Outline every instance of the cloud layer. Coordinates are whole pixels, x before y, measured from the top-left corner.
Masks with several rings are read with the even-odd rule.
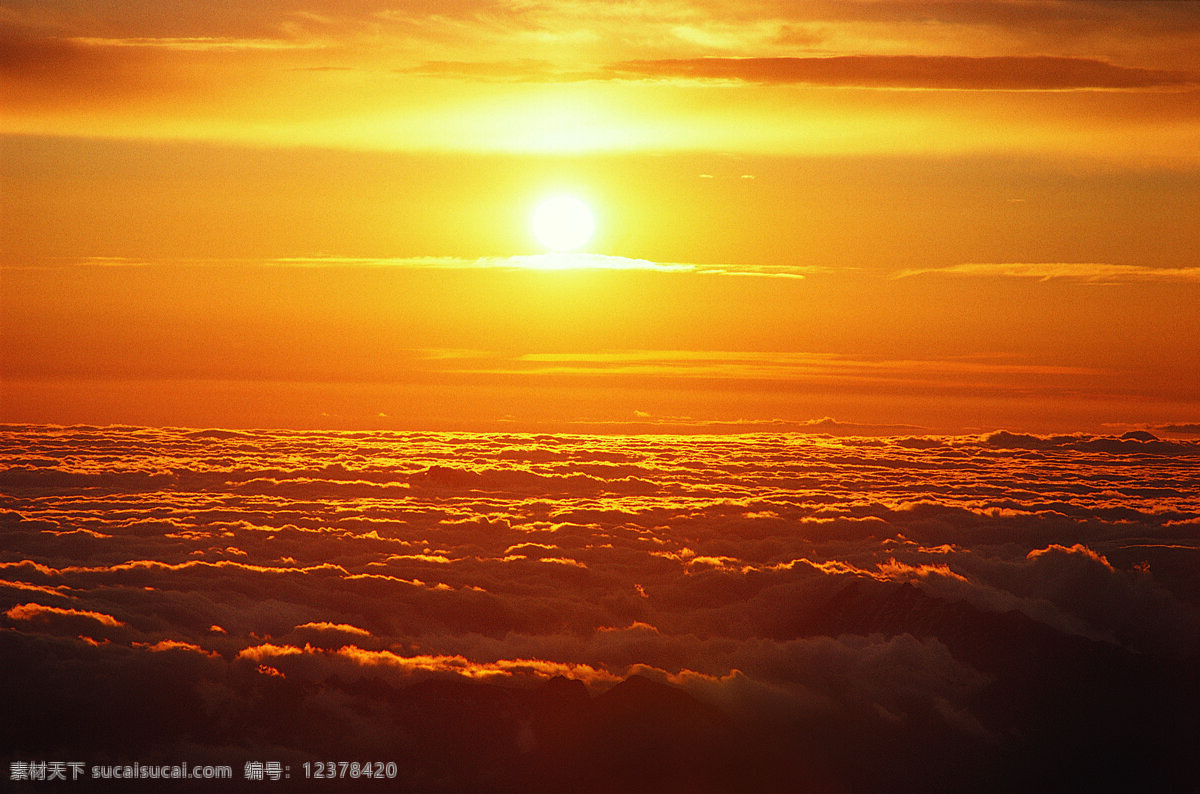
[[[2,743],[20,759],[64,752],[87,759],[209,759],[212,763],[349,757],[397,760],[412,790],[500,790],[528,788],[740,790],[749,774],[761,790],[998,790],[1033,775],[1077,782],[1184,782],[1186,749],[1196,741],[1200,526],[1195,442],[1160,440],[1143,431],[1119,437],[1018,435],[877,438],[774,434],[717,437],[342,433],[7,426],[0,449],[0,638],[11,714]]]

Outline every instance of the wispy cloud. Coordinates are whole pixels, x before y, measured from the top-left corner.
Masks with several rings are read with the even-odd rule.
[[[1094,370],[1086,367],[1049,365],[987,357],[973,358],[917,359],[910,360],[834,354],[792,352],[620,350],[589,353],[532,353],[513,358],[492,359],[492,363],[509,372],[573,374],[638,374],[670,377],[763,380],[835,379],[844,384],[858,381],[878,384],[886,381],[907,382],[960,382],[967,377],[1030,376],[1075,376],[1093,374]]]
[[[925,275],[946,275],[988,277],[1030,278],[1044,281],[1059,280],[1105,284],[1139,282],[1180,282],[1195,283],[1200,282],[1200,267],[1169,268],[1103,263],[967,263],[943,268],[909,269],[893,274],[893,278],[906,278]]]
[[[639,80],[697,82],[729,82],[863,88],[1014,91],[1179,89],[1196,86],[1200,78],[1192,72],[1123,66],[1092,58],[1045,56],[849,55],[825,55],[809,57],[708,56],[692,58],[645,59],[622,61],[588,69],[543,59],[430,61],[396,70],[404,74],[488,82],[568,82],[602,80]]]
[[[61,258],[34,265],[0,265],[4,269],[52,269],[68,267],[100,267],[107,268],[173,266],[308,268],[389,268],[447,270],[522,270],[545,271],[596,270],[636,271],[761,278],[802,279],[812,274],[830,272],[827,267],[722,263],[708,264],[654,261],[640,258],[581,252],[484,257],[453,257],[449,256],[393,257],[304,256],[261,259],[162,259],[104,256]]]
[[[1182,72],[1119,66],[1095,59],[1045,56],[995,56],[985,57],[894,55],[849,55],[824,57],[713,57],[625,61],[609,68],[616,75],[657,79],[724,80],[764,83],[795,83],[851,87],[1001,90],[1130,89],[1196,85],[1197,75]]]
[[[649,270],[667,272],[694,272],[702,266],[688,264],[660,263],[638,258],[576,252],[517,255],[501,257],[457,257],[437,256],[392,258],[320,256],[312,257],[282,257],[263,261],[266,266],[289,267],[367,267],[429,269],[514,269],[551,271],[558,270]]]
[[[574,252],[561,253],[526,254],[503,257],[464,258],[460,257],[357,258],[349,257],[297,257],[271,259],[266,264],[281,266],[312,267],[340,266],[393,267],[424,269],[512,269],[547,271],[580,270],[639,270],[669,273],[687,273],[707,275],[792,279],[802,279],[814,273],[826,272],[828,268],[816,266],[761,265],[753,264],[706,264],[671,262],[657,262],[645,259],[604,254]]]
[[[209,36],[195,36],[191,37],[140,37],[118,38],[80,37],[70,40],[82,46],[95,47],[143,48],[194,52],[252,50],[282,50],[319,48],[321,45],[315,42],[301,42],[278,39],[256,39]]]
[[[752,419],[718,420],[688,416],[658,415],[639,410],[634,412],[635,419],[609,422],[578,422],[574,428],[568,426],[568,430],[586,433],[605,432],[612,429],[624,433],[685,434],[734,434],[785,433],[842,436],[894,436],[923,434],[929,429],[918,425],[851,422],[840,421],[830,417],[803,420],[795,419]]]
[[[1155,429],[1166,433],[1191,436],[1200,436],[1200,423],[1170,423],[1172,424],[1156,425]]]

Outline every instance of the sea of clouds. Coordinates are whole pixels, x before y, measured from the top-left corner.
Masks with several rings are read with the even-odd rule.
[[[394,760],[405,791],[766,791],[1197,790],[1193,766],[1200,726],[1200,442],[1086,435],[846,438],[807,435],[629,436],[288,432],[8,425],[0,429],[0,646],[4,761],[225,763],[280,761],[296,774],[305,760]]]

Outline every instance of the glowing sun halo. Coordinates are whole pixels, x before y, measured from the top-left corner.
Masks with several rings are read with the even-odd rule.
[[[595,228],[594,217],[589,207],[582,201],[572,196],[563,195],[545,199],[534,209],[531,220],[532,231],[534,236],[541,245],[552,251],[571,251],[582,247],[591,237]]]

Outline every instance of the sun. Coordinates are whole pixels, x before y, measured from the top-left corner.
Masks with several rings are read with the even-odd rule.
[[[534,236],[541,245],[550,251],[571,251],[579,249],[589,241],[595,229],[594,215],[588,205],[576,197],[568,195],[559,195],[544,200],[536,206],[531,217],[531,227]]]

